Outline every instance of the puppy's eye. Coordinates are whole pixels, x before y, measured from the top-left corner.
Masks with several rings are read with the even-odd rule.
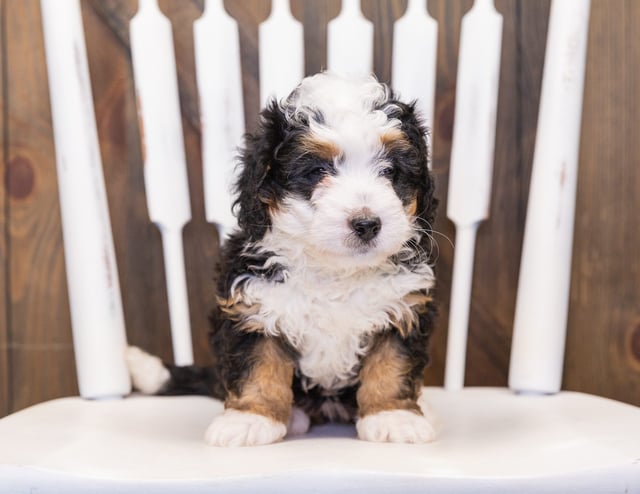
[[[310,178],[316,178],[328,173],[331,167],[330,163],[319,162],[310,167],[305,173],[306,176]]]
[[[380,174],[380,176],[388,178],[392,178],[394,174],[395,170],[394,170],[393,166],[387,166],[381,170],[379,174]]]
[[[318,175],[324,174],[326,170],[325,167],[321,166],[316,166],[312,168],[306,173],[306,175],[311,177],[320,176]]]

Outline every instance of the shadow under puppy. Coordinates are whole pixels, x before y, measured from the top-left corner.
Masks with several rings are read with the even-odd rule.
[[[306,433],[311,423],[330,421],[356,422],[358,436],[368,441],[423,442],[433,439],[434,429],[418,405],[434,313],[430,291],[434,285],[430,234],[437,201],[433,197],[433,183],[429,174],[426,134],[412,104],[401,103],[389,88],[373,78],[352,79],[326,72],[306,78],[283,102],[271,101],[262,113],[258,132],[245,138],[235,204],[239,227],[223,246],[217,281],[217,306],[211,317],[210,341],[216,364],[208,368],[164,366],[159,360],[132,346],[126,354],[135,387],[149,394],[208,394],[225,401],[225,412],[214,419],[206,432],[206,442],[219,447],[270,444],[289,434]]]

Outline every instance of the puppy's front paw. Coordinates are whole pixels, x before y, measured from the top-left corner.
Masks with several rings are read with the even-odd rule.
[[[209,426],[205,434],[206,443],[213,446],[234,447],[263,445],[272,443],[280,440],[285,436],[287,429],[285,425],[261,415],[230,409],[226,409],[222,415],[216,417]]]
[[[378,442],[411,443],[425,443],[431,441],[435,438],[435,431],[430,422],[423,416],[407,410],[392,410],[380,412],[360,418],[356,425],[359,438],[363,440]]]

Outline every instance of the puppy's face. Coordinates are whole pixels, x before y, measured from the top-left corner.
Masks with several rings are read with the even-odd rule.
[[[386,86],[372,79],[358,80],[347,79],[324,73],[308,78],[281,104],[273,104],[263,112],[261,132],[249,140],[244,156],[244,170],[240,182],[240,224],[268,246],[278,250],[286,244],[304,246],[305,254],[328,266],[348,266],[376,265],[400,251],[407,242],[428,225],[419,223],[430,221],[432,185],[427,170],[428,157],[424,134],[411,106],[395,101]],[[253,198],[246,196],[252,188]]]

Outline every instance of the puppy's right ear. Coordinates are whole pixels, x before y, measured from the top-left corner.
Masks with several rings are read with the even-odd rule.
[[[277,101],[271,100],[265,109],[261,112],[258,130],[253,134],[246,134],[245,139],[245,145],[240,154],[240,174],[235,186],[237,197],[233,206],[238,218],[238,224],[251,240],[260,240],[271,225],[270,209],[275,207],[281,194],[276,180],[277,174],[277,167],[276,154],[279,146],[283,141],[286,131],[286,119],[283,109]]]

